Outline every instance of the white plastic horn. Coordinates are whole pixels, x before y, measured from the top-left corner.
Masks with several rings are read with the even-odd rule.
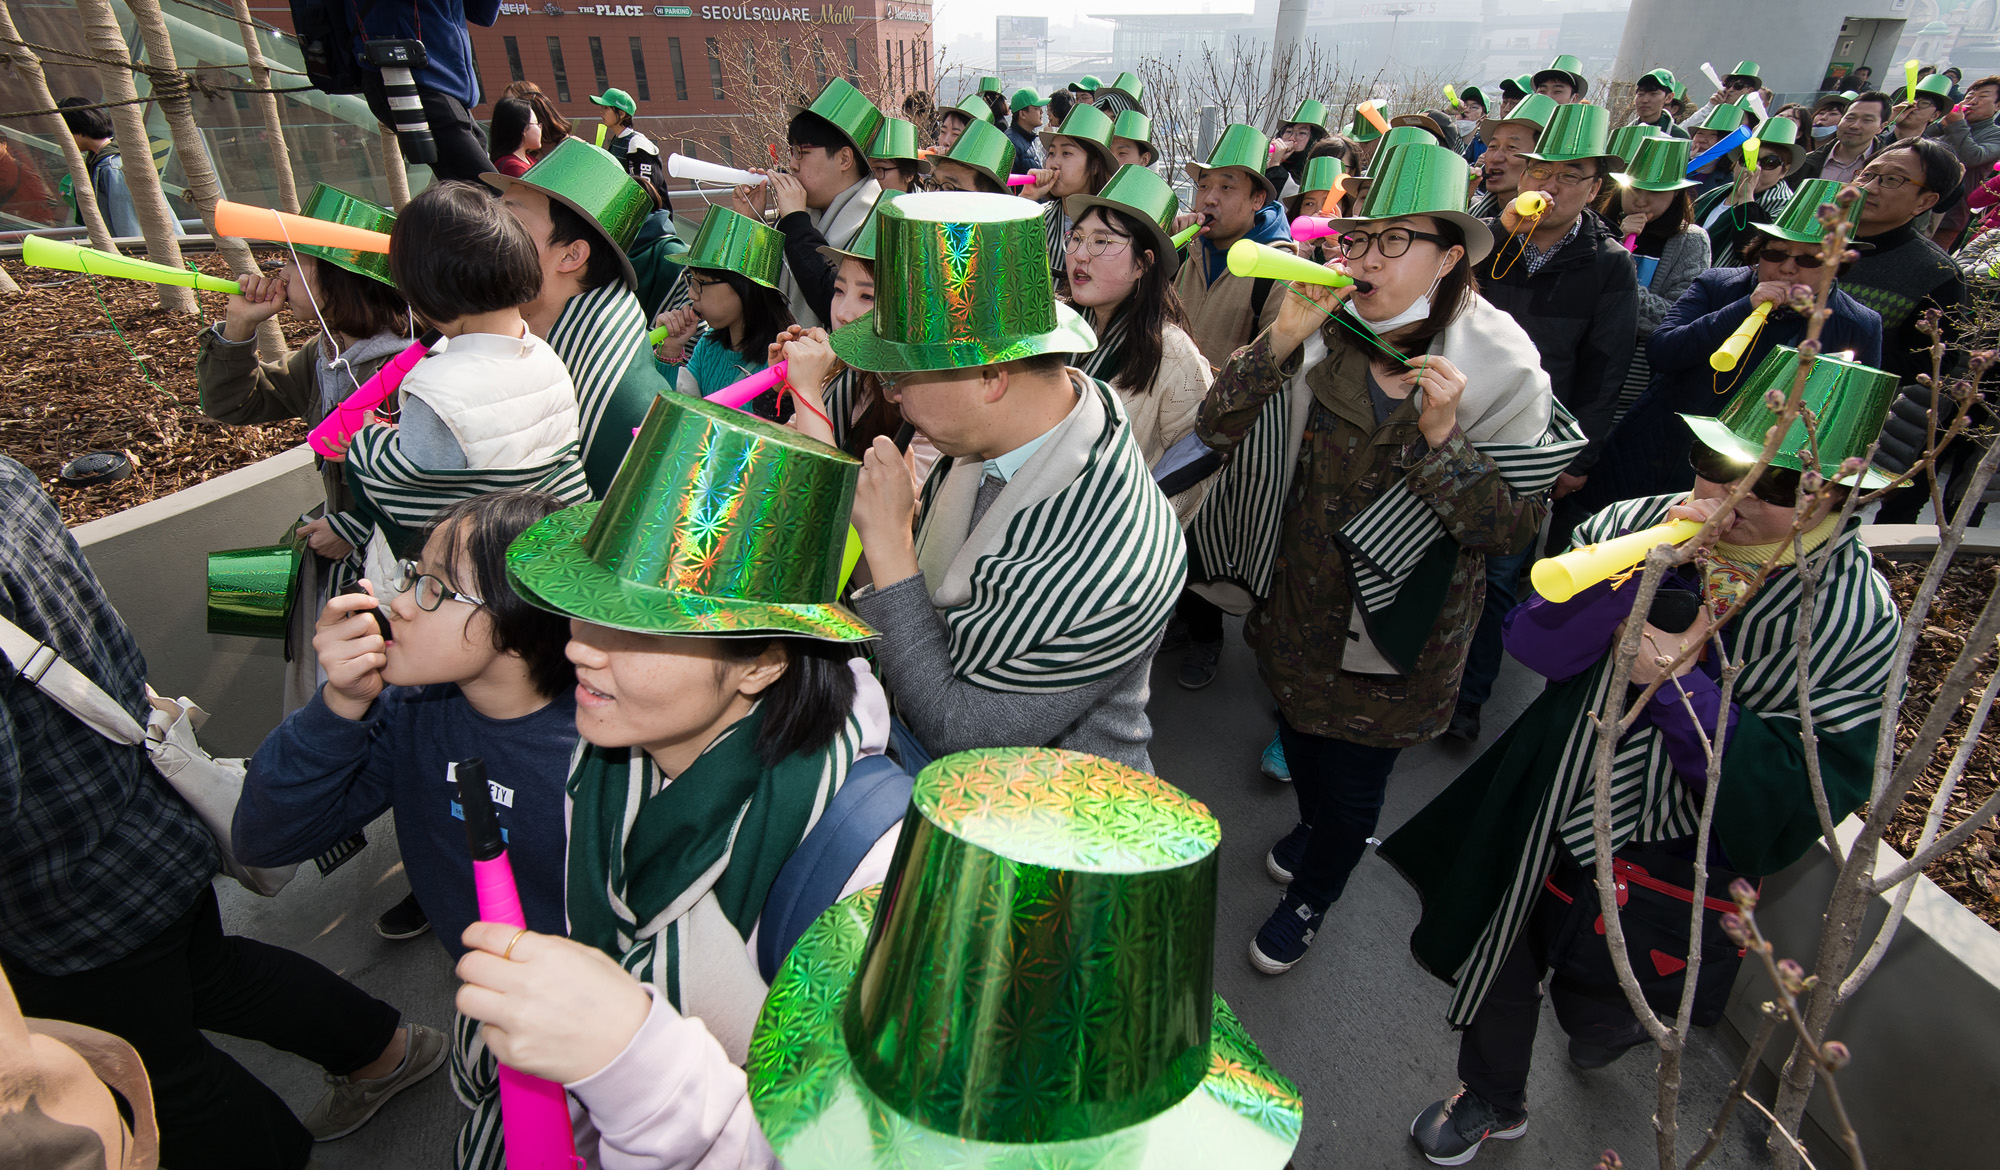
[[[742,185],[756,185],[766,182],[766,177],[748,171],[716,164],[676,153],[668,157],[666,165],[669,175],[676,178],[733,186]]]

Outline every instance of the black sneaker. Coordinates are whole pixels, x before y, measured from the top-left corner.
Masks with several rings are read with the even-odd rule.
[[[1527,1112],[1504,1112],[1462,1085],[1457,1093],[1428,1107],[1412,1122],[1410,1134],[1426,1158],[1435,1165],[1457,1166],[1470,1162],[1486,1139],[1513,1140],[1523,1135],[1527,1127]]]
[[[384,938],[392,940],[404,940],[420,936],[430,931],[431,927],[426,915],[413,892],[379,916],[375,923],[375,931]]]
[[[1266,859],[1266,869],[1270,877],[1280,884],[1288,885],[1301,862],[1313,827],[1304,823],[1299,823],[1271,848]]]
[[[1605,1043],[1595,1042],[1572,1037],[1568,1041],[1568,1052],[1571,1063],[1577,1068],[1588,1071],[1603,1068],[1615,1062],[1632,1049],[1651,1042],[1651,1037],[1635,1019],[1629,1030]]]
[[[1223,643],[1219,641],[1194,641],[1189,644],[1184,654],[1178,677],[1179,685],[1185,689],[1196,690],[1204,688],[1212,682],[1216,675]]]
[[[1160,648],[1160,652],[1171,652],[1183,649],[1189,644],[1191,639],[1187,622],[1177,614],[1171,620],[1165,632]]]
[[[1457,703],[1446,732],[1447,736],[1469,743],[1477,742],[1481,731],[1480,705],[1461,701]]]
[[[1249,959],[1253,967],[1262,973],[1274,976],[1286,973],[1304,957],[1325,917],[1325,910],[1316,910],[1300,896],[1287,891],[1250,945]]]

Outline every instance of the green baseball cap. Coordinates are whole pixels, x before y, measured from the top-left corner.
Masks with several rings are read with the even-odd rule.
[[[1637,139],[1634,157],[1625,170],[1612,175],[1613,180],[1626,187],[1655,192],[1676,191],[1699,185],[1697,181],[1686,178],[1686,171],[1692,150],[1690,140],[1657,135]]]
[[[867,146],[875,139],[885,115],[864,95],[845,79],[833,78],[807,107],[786,105],[787,120],[794,120],[804,114],[813,114],[831,125],[851,144],[857,159],[867,159]]]
[[[1505,78],[1499,83],[1503,98],[1521,99],[1533,92],[1532,78],[1526,75],[1515,78]]]
[[[1145,245],[1152,250],[1167,279],[1171,280],[1179,267],[1179,255],[1172,242],[1171,225],[1180,208],[1179,200],[1165,179],[1149,168],[1129,164],[1120,168],[1098,195],[1077,194],[1064,199],[1063,210],[1072,223],[1079,222],[1092,207],[1107,207],[1123,212],[1137,220],[1146,233]]]
[[[317,183],[302,208],[302,213],[309,218],[361,228],[386,234],[393,230],[395,215],[387,210],[324,183]],[[367,277],[394,288],[395,284],[386,253],[295,244],[297,252],[324,260],[352,273]]]
[[[1671,95],[1675,92],[1676,82],[1673,72],[1664,68],[1656,68],[1641,75],[1635,83],[1635,88],[1649,88],[1663,91]]]
[[[635,101],[626,91],[616,88],[609,88],[601,96],[592,96],[588,99],[592,104],[602,107],[615,108],[630,116],[636,116],[637,111]]]
[[[1328,129],[1329,111],[1322,102],[1312,99],[1305,99],[1300,102],[1293,115],[1281,124],[1280,130],[1289,125],[1302,124],[1318,127],[1324,129]]]
[[[611,245],[619,259],[627,289],[637,288],[637,275],[627,252],[646,218],[656,209],[653,199],[614,156],[578,135],[569,136],[548,151],[519,179],[496,172],[482,173],[481,180],[505,194],[515,184],[538,192],[580,214]]]
[[[1025,109],[1036,107],[1045,107],[1050,104],[1048,98],[1041,95],[1031,88],[1016,89],[1010,100],[1010,112],[1019,112]]]
[[[1069,138],[1100,158],[1107,174],[1115,171],[1119,165],[1110,144],[1114,134],[1114,123],[1110,116],[1090,103],[1076,103],[1058,129],[1040,131],[1039,138],[1046,151],[1059,136]]]
[[[1749,225],[1755,230],[1773,237],[1795,242],[1820,243],[1827,232],[1817,213],[1822,204],[1835,202],[1844,184],[1834,180],[1813,179],[1802,183],[1774,221]],[[1859,224],[1865,204],[1865,192],[1857,190],[1860,196],[1848,212],[1849,222]]]
[[[1461,102],[1471,101],[1479,104],[1483,110],[1489,109],[1493,106],[1480,86],[1470,85],[1458,90]]]
[[[1342,226],[1420,215],[1451,221],[1463,234],[1470,265],[1478,265],[1493,249],[1493,235],[1485,222],[1467,214],[1470,166],[1461,155],[1431,140],[1395,148],[1371,186],[1358,216],[1334,221]]]
[[[1588,80],[1583,76],[1581,63],[1575,55],[1561,54],[1547,67],[1534,73],[1531,78],[1531,88],[1539,86],[1545,78],[1563,81],[1569,85],[1575,96],[1582,97],[1588,93]]]
[[[918,151],[916,126],[907,120],[886,116],[868,151],[869,160],[884,160],[907,161],[915,164],[920,174],[931,174],[932,164]]]
[[[1267,198],[1277,198],[1278,192],[1264,172],[1270,156],[1270,140],[1254,127],[1240,123],[1232,123],[1225,127],[1206,161],[1202,163],[1189,162],[1185,166],[1186,173],[1198,184],[1205,171],[1233,167],[1247,170],[1267,193]]]
[[[973,122],[941,159],[968,167],[985,176],[1004,191],[1017,157],[1017,149],[1010,135],[996,128],[989,122]]]
[[[1850,458],[1866,459],[1900,390],[1898,377],[1881,370],[1823,355],[1811,364],[1802,395],[1802,405],[1813,414],[1814,428],[1809,437],[1804,414],[1793,420],[1770,465],[1803,472],[1816,444],[1820,474],[1834,480],[1842,464]],[[1788,399],[1802,358],[1794,347],[1775,346],[1756,367],[1717,417],[1680,414],[1700,443],[1749,467],[1761,456],[1768,433],[1780,420],[1766,398],[1773,390]],[[1888,485],[1892,477],[1870,466],[1861,474],[1859,486],[1866,491]]]
[[[1094,75],[1085,74],[1076,81],[1070,84],[1069,89],[1087,93],[1094,93],[1104,85],[1100,79]]]

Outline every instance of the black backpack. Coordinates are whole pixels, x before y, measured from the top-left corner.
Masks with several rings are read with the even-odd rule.
[[[309,84],[324,93],[336,95],[362,93],[364,85],[364,73],[354,48],[354,25],[351,21],[346,0],[289,0],[293,26],[298,39]]]

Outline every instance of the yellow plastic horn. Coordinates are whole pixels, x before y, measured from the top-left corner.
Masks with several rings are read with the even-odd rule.
[[[1231,246],[1227,254],[1227,267],[1232,274],[1247,279],[1266,278],[1337,287],[1352,285],[1354,281],[1352,277],[1296,255],[1244,238]]]
[[[1764,302],[1754,307],[1750,314],[1711,356],[1710,365],[1715,371],[1726,372],[1735,369],[1773,308],[1774,302]]]
[[[29,234],[22,242],[22,261],[28,265],[58,270],[122,278],[240,295],[241,289],[236,282],[119,254],[107,253]]]
[[[1531,572],[1531,580],[1538,594],[1551,602],[1564,603],[1584,590],[1638,564],[1659,544],[1681,544],[1699,532],[1701,524],[1688,520],[1675,520],[1535,562]]]
[[[1761,139],[1752,136],[1743,143],[1742,150],[1746,169],[1751,172],[1756,172],[1758,168],[1758,155],[1761,148]]]
[[[1513,203],[1516,214],[1525,218],[1540,215],[1546,212],[1550,204],[1548,196],[1540,191],[1521,192]]]

